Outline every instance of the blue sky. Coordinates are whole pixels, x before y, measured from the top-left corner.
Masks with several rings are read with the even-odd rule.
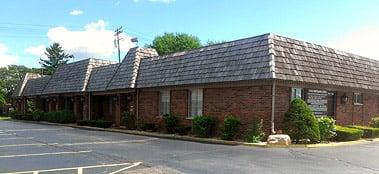
[[[297,0],[266,0],[262,1],[248,0],[113,0],[70,0],[54,1],[36,0],[32,1],[16,0],[3,0],[0,6],[0,66],[11,64],[22,64],[31,67],[39,67],[39,57],[43,56],[43,48],[55,41],[61,42],[64,48],[74,54],[77,60],[89,57],[117,60],[113,43],[112,31],[118,26],[122,26],[125,32],[123,44],[123,54],[133,45],[127,40],[131,37],[139,37],[139,47],[150,43],[155,36],[168,32],[183,32],[198,36],[204,43],[208,40],[233,40],[262,34],[270,32],[277,34],[333,47],[373,58],[378,58],[379,53],[375,47],[375,43],[379,38],[379,0],[346,0],[342,1],[320,0],[301,1]]]

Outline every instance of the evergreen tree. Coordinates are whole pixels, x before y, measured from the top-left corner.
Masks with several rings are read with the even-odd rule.
[[[74,58],[74,56],[65,52],[62,48],[59,43],[54,43],[48,48],[46,48],[45,54],[47,57],[47,59],[40,59],[41,61],[40,63],[44,69],[44,74],[53,74],[58,66],[62,64],[66,64],[69,60],[70,58]]]

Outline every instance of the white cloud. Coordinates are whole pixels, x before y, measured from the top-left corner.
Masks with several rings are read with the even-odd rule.
[[[377,27],[372,27],[362,28],[353,32],[347,34],[340,38],[333,41],[328,44],[330,47],[334,48],[359,55],[379,60],[379,50],[377,44],[377,43],[379,39],[379,26],[375,26]]]
[[[114,45],[114,40],[115,38],[113,30],[106,30],[106,22],[102,20],[98,20],[97,22],[93,22],[85,25],[84,30],[71,30],[64,27],[60,27],[50,28],[47,34],[48,38],[51,43],[56,42],[60,43],[65,50],[71,54],[75,55],[75,60],[88,58],[92,57],[95,58],[106,59],[118,52]],[[131,42],[131,37],[123,33],[119,35],[124,38],[120,41],[121,51],[125,53],[132,47],[134,47],[134,43]],[[42,48],[41,44],[40,46],[34,47],[30,47],[28,54],[29,53],[39,53],[37,47]]]
[[[149,2],[154,2],[168,4],[175,2],[177,0],[146,0]],[[141,1],[142,0],[131,0],[135,3],[137,3]]]
[[[46,58],[46,55],[44,53],[46,49],[46,46],[44,45],[39,45],[37,46],[31,46],[27,48],[26,48],[24,52],[27,54],[28,54],[39,57],[40,58]]]
[[[83,11],[81,10],[73,10],[68,13],[73,16],[82,15],[83,13]]]
[[[121,2],[120,1],[116,1],[114,4],[115,6],[119,6]]]
[[[0,43],[0,67],[4,67],[8,65],[15,64],[19,63],[18,62],[19,57],[16,55],[12,55],[8,54],[8,49],[4,44]]]

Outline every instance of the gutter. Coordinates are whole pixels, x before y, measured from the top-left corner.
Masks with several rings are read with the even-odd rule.
[[[276,89],[275,91],[276,87],[276,82],[274,78],[272,86],[272,97],[271,112],[271,133],[273,134],[277,133],[275,131],[275,103]]]

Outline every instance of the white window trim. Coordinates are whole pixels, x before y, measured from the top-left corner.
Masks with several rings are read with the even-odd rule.
[[[361,93],[354,93],[353,96],[353,101],[354,105],[363,105],[363,94]],[[356,95],[360,95],[361,97],[361,102],[356,102],[356,98],[357,100]]]
[[[169,90],[162,90],[160,91],[159,92],[158,100],[159,104],[159,116],[161,117],[167,114],[170,114],[171,110],[171,91]],[[162,105],[161,107],[162,102],[161,101],[162,93],[167,93],[168,95],[168,113],[164,114],[162,114]]]
[[[290,97],[291,101],[295,99],[297,99],[293,96],[293,92],[295,89],[295,92],[298,88],[300,91],[300,96],[301,94],[300,99],[303,99],[304,96],[303,95],[304,88],[296,87],[291,87],[291,92]]]
[[[193,88],[188,90],[188,114],[186,119],[192,119],[196,116],[204,114],[203,113],[204,103],[203,99],[204,101],[204,95],[203,88]],[[199,92],[201,91],[201,109],[200,113],[198,113],[194,115],[191,114],[192,97],[192,92],[195,91],[195,90]],[[199,95],[199,93],[196,94]],[[200,111],[195,111],[198,112]]]

